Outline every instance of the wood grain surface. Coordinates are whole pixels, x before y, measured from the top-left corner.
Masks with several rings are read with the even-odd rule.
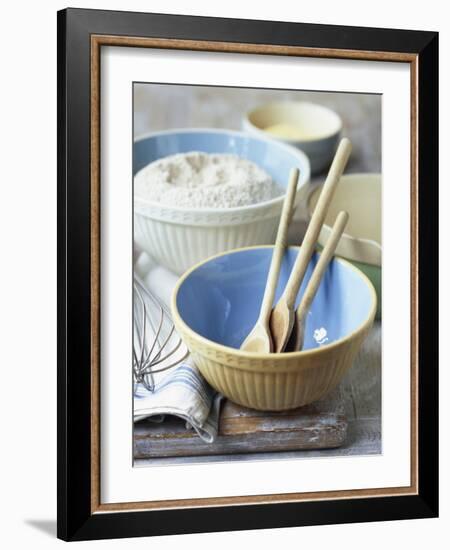
[[[178,456],[221,455],[234,453],[275,452],[305,449],[332,448],[341,446],[345,442],[347,431],[347,423],[341,391],[336,391],[325,399],[295,410],[282,412],[264,412],[247,409],[228,401],[222,406],[218,437],[213,444],[206,443],[192,430],[187,430],[183,421],[173,417],[162,423],[155,423],[147,420],[136,424],[134,432],[134,457],[139,458],[148,458]]]

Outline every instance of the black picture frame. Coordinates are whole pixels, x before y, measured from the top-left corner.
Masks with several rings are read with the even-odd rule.
[[[58,11],[58,375],[58,510],[57,537],[66,540],[78,540],[235,530],[436,517],[438,513],[438,72],[438,33],[432,32],[183,16],[77,9]],[[92,387],[91,365],[93,350],[91,335],[91,266],[93,261],[91,247],[91,39],[93,35],[158,38],[327,49],[345,52],[393,52],[411,54],[417,57],[417,205],[417,272],[418,388],[417,444],[418,484],[417,494],[313,501],[145,510],[95,513],[92,503],[92,485],[97,482],[92,465],[92,411],[91,407]]]

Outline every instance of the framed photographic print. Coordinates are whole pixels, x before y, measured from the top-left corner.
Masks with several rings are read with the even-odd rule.
[[[438,202],[438,35],[434,32],[364,28],[74,9],[58,12],[58,537],[75,540],[431,517],[438,515],[437,206]]]

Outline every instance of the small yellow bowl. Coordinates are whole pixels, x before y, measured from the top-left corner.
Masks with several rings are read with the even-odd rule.
[[[247,112],[243,119],[242,124],[244,130],[253,134],[262,135],[298,148],[306,154],[310,162],[312,174],[316,174],[325,170],[330,164],[337,146],[342,130],[342,120],[336,112],[322,105],[304,101],[276,101],[261,105]]]
[[[172,312],[176,329],[186,344],[196,365],[211,386],[234,402],[249,408],[264,410],[286,410],[296,408],[320,399],[337,386],[351,365],[372,324],[376,308],[376,296],[372,285],[365,275],[344,260],[336,260],[331,263],[319,289],[308,316],[305,334],[305,348],[301,352],[262,354],[242,351],[238,348],[256,320],[263,293],[273,247],[249,247],[218,255],[196,265],[179,279],[172,296]],[[290,247],[284,256],[276,298],[280,297],[298,252],[298,247]],[[298,298],[299,299],[317,260],[317,254],[311,262]]]

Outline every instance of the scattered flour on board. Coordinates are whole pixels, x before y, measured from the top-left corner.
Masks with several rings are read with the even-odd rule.
[[[250,205],[270,200],[283,194],[282,188],[275,183],[267,173],[252,162],[232,154],[209,154],[198,152],[189,152],[165,157],[149,164],[137,173],[134,180],[135,186],[135,195],[140,198],[160,203],[169,206],[192,208],[229,208]]]

